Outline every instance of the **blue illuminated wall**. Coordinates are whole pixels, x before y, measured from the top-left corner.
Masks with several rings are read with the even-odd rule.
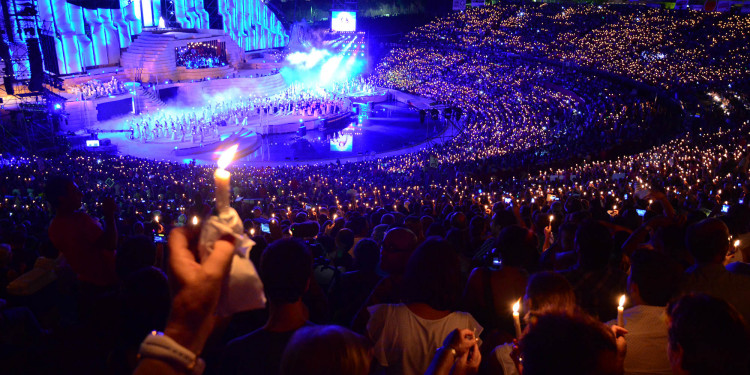
[[[119,64],[121,50],[128,48],[136,36],[146,28],[158,27],[160,18],[173,19],[181,28],[209,29],[209,14],[204,7],[204,0],[120,0],[120,9],[89,9],[68,3],[66,0],[39,0],[38,4],[40,21],[52,26],[52,36],[55,41],[55,48],[59,73],[64,75],[84,72],[87,68],[97,66],[115,66]],[[245,50],[261,49],[285,46],[288,41],[288,35],[277,18],[261,0],[219,0],[219,12],[223,19],[223,29]],[[174,16],[162,14],[165,1],[174,1]]]
[[[286,46],[289,37],[281,23],[272,11],[260,0],[219,0],[219,12],[223,18],[224,31],[230,35],[242,47],[246,50],[252,50]]]

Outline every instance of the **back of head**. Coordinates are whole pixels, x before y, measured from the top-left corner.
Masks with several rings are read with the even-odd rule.
[[[655,306],[666,306],[670,300],[679,290],[683,274],[679,265],[674,260],[663,254],[652,250],[636,250],[631,257],[631,270],[630,281],[638,285],[639,295],[646,305]]]
[[[526,290],[525,298],[528,302],[530,310],[537,314],[543,313],[547,311],[563,311],[574,312],[576,305],[576,299],[574,291],[570,283],[560,273],[545,271],[534,274],[529,278]]]
[[[415,234],[409,230],[404,228],[394,228],[386,232],[381,248],[380,266],[383,271],[393,275],[398,274],[402,274],[405,268],[409,258],[416,247],[417,243],[417,238]]]
[[[511,267],[520,267],[526,264],[530,257],[532,257],[537,251],[536,249],[538,245],[537,236],[531,231],[516,225],[511,225],[501,230],[496,240],[496,247],[502,258],[503,265]]]
[[[748,374],[750,370],[750,333],[747,326],[739,314],[733,307],[723,300],[703,294],[691,294],[682,297],[669,305],[667,309],[670,320],[668,333],[669,337],[670,358],[682,348],[681,363],[676,364],[686,371],[691,374]]]
[[[353,250],[354,258],[355,268],[359,270],[370,271],[374,271],[377,266],[379,259],[379,246],[374,240],[366,238],[359,241]]]
[[[132,273],[144,267],[155,265],[156,255],[156,248],[152,239],[144,235],[136,235],[125,239],[117,252],[115,261],[116,271],[121,279],[128,277]]]
[[[457,212],[452,215],[450,219],[450,223],[453,228],[456,228],[462,230],[467,228],[467,219],[465,214],[461,212]]]
[[[335,240],[335,244],[338,249],[346,250],[347,251],[352,248],[354,244],[355,236],[354,232],[349,229],[345,228],[339,231],[336,235]]]
[[[160,270],[155,267],[144,267],[134,272],[123,280],[120,295],[122,301],[121,308],[124,340],[129,344],[138,344],[149,331],[156,330],[161,330],[165,328],[170,308],[171,299],[169,287],[166,275]]]
[[[274,242],[264,250],[261,259],[260,275],[264,285],[264,290],[269,301],[276,303],[293,303],[300,299],[307,287],[312,273],[312,257],[308,248],[303,242],[293,239],[282,239]]]
[[[453,247],[445,240],[435,237],[429,238],[416,249],[408,261],[404,275],[404,297],[407,303],[424,303],[437,310],[455,310],[461,291],[461,279],[459,259]]]
[[[314,326],[301,328],[293,336],[285,348],[282,359],[280,373],[284,375],[325,375],[329,374],[352,375],[366,375],[370,373],[371,356],[370,351],[370,345],[366,338],[340,326],[332,325],[328,326]]]
[[[688,229],[686,237],[686,246],[688,250],[698,263],[706,263],[710,262],[721,261],[729,248],[730,243],[729,236],[729,230],[724,222],[715,218],[709,218],[692,225]]]
[[[74,182],[71,178],[63,176],[54,176],[47,181],[44,190],[45,196],[47,200],[53,208],[58,208],[62,202],[62,200],[68,193],[68,189],[70,185],[74,183]]]
[[[575,243],[579,258],[579,264],[583,267],[589,269],[593,269],[606,267],[612,254],[613,242],[612,238],[607,227],[596,221],[589,220],[582,223],[576,232]]]
[[[562,312],[553,312],[536,317],[519,343],[524,366],[523,370],[524,375],[570,374],[585,375],[601,375],[618,373],[615,364],[617,350],[614,336],[605,325],[589,316],[584,314],[570,314]]]

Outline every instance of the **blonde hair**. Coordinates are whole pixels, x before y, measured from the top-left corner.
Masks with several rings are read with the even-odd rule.
[[[303,327],[294,334],[284,351],[280,370],[282,375],[325,375],[329,374],[352,375],[369,375],[372,358],[371,344],[366,338],[343,327],[331,325]]]

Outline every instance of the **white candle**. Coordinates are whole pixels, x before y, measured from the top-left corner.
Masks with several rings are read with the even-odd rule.
[[[520,340],[521,332],[520,316],[519,312],[520,304],[520,299],[512,306],[513,312],[513,317],[515,330],[516,338]]]
[[[215,171],[214,176],[216,188],[216,207],[218,214],[229,208],[230,188],[230,173],[226,169],[227,167],[233,159],[239,145],[234,145],[222,153],[217,163],[218,163],[219,168]]]
[[[621,327],[624,327],[624,319],[623,315],[624,311],[624,304],[626,299],[626,295],[622,295],[619,300],[619,303],[617,317],[617,325]]]

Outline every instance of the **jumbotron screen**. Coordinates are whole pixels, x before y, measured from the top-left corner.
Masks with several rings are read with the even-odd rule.
[[[356,31],[356,12],[342,11],[332,11],[331,22],[331,29],[334,31],[347,32],[351,32]]]
[[[353,136],[350,134],[342,134],[338,137],[330,140],[330,151],[337,152],[351,152],[353,148]]]

